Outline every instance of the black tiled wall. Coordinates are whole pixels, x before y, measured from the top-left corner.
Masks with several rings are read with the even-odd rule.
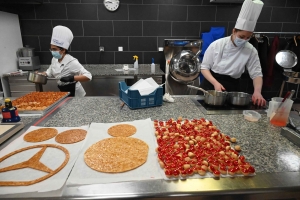
[[[114,12],[110,12],[105,9],[103,4],[103,0],[44,0],[42,5],[30,5],[18,4],[14,5],[4,4],[0,4],[0,10],[18,14],[20,19],[21,31],[24,45],[29,45],[35,48],[40,58],[42,64],[49,64],[51,60],[51,53],[48,51],[53,27],[57,25],[63,25],[69,27],[72,31],[75,37],[70,48],[70,54],[78,58],[82,64],[114,64],[133,63],[133,55],[139,55],[139,63],[143,63],[147,64],[151,62],[151,58],[154,57],[157,63],[164,63],[164,57],[163,52],[158,52],[158,47],[163,47],[163,40],[167,38],[198,38],[202,32],[208,32],[212,26],[225,26],[227,35],[230,35],[231,31],[234,26],[242,4],[211,4],[209,0],[121,0],[121,4],[118,10]],[[260,16],[256,27],[256,31],[279,32],[300,32],[300,0],[263,0],[265,5]],[[279,85],[281,84],[280,69],[277,69],[273,88],[263,89],[268,94],[278,92]],[[247,91],[252,89],[252,83],[246,78],[241,85],[241,90]],[[105,52],[99,52],[100,45],[105,47]],[[118,52],[118,46],[123,46],[124,52]]]

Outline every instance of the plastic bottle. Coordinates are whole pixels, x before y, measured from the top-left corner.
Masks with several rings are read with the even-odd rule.
[[[155,73],[155,69],[154,58],[152,58],[151,71],[151,73]]]
[[[135,55],[133,57],[135,61],[134,64],[134,68],[137,69],[138,69],[138,57],[139,56]]]
[[[17,108],[13,106],[11,101],[8,97],[6,100],[5,98],[5,106],[2,110],[2,115],[3,117],[2,122],[18,122],[20,121],[20,117],[19,117]]]

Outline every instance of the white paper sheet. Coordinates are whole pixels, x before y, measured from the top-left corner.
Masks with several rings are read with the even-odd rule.
[[[141,79],[138,81],[128,89],[132,90],[138,90],[141,96],[143,96],[148,95],[156,90],[159,86],[152,77],[145,79]],[[127,93],[127,89],[125,92]]]
[[[132,181],[141,180],[158,179],[162,179],[157,163],[154,140],[153,138],[154,130],[152,121],[149,119],[144,120],[139,120],[130,122],[114,123],[92,123],[89,129],[88,133],[88,137],[86,142],[79,156],[67,181],[67,186],[76,185],[92,184],[107,183],[117,182]],[[148,157],[146,163],[139,167],[133,170],[121,173],[104,173],[96,171],[87,166],[84,161],[84,154],[87,149],[92,145],[97,142],[103,139],[112,137],[106,132],[110,127],[118,124],[131,124],[137,128],[137,132],[133,135],[131,137],[140,139],[147,143],[149,147]]]
[[[86,139],[80,142],[72,144],[60,144],[55,141],[55,137],[46,141],[34,143],[30,143],[23,140],[24,135],[33,130],[35,130],[44,127],[31,126],[25,133],[15,140],[0,152],[0,158],[8,154],[9,153],[22,148],[42,144],[54,144],[62,146],[68,150],[70,155],[69,161],[65,167],[56,174],[49,178],[41,182],[32,185],[26,186],[0,186],[0,195],[33,192],[39,192],[56,191],[60,189],[64,184],[71,170]],[[6,172],[0,173],[0,181],[15,181],[19,180],[23,181],[32,180],[39,178],[47,174],[38,170],[27,168]],[[55,169],[62,164],[65,158],[65,154],[61,151],[56,149],[51,148],[47,148],[40,161],[51,169]],[[0,168],[4,167],[9,166],[14,163],[19,163],[27,160],[42,148],[35,148],[35,149],[24,151],[17,154],[8,158],[0,163]],[[52,127],[57,129],[59,133],[71,129],[77,128],[81,128],[88,131],[88,125],[83,127]]]

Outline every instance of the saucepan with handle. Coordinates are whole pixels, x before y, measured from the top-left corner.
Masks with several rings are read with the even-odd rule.
[[[48,78],[47,76],[40,73],[35,73],[37,72],[30,71],[29,73],[28,71],[27,77],[27,81],[38,84],[43,84],[43,85],[47,84],[47,80],[59,80],[56,78]]]
[[[225,104],[227,96],[227,94],[229,93],[215,90],[207,90],[207,91],[201,88],[190,85],[188,85],[186,86],[192,89],[200,90],[204,92],[204,102],[209,105],[217,106],[221,106]]]
[[[232,105],[239,106],[246,106],[250,104],[252,95],[248,94],[249,93],[239,92],[228,92],[228,94],[227,98],[228,102]]]

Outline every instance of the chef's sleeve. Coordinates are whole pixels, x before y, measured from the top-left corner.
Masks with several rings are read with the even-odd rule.
[[[52,72],[51,74],[52,69],[52,65],[53,65],[54,58],[52,58],[51,63],[51,64],[47,70],[46,69],[46,73],[48,77],[52,77]]]
[[[261,77],[263,76],[260,62],[258,55],[258,53],[256,49],[254,48],[252,48],[251,54],[247,63],[246,64],[247,69],[249,73],[251,79],[253,79],[257,77]]]
[[[213,62],[214,56],[215,46],[213,42],[206,50],[201,64],[201,69],[206,69],[210,70],[212,68],[214,61]]]
[[[90,72],[85,69],[78,61],[77,59],[73,64],[74,65],[74,69],[72,65],[72,68],[77,72],[75,73],[79,75],[83,75],[85,76],[89,79],[92,80],[92,76]]]

